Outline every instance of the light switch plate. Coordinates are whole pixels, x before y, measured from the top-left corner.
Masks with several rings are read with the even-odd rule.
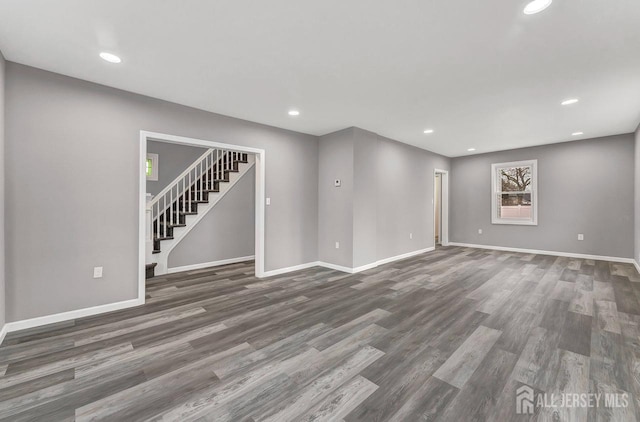
[[[270,205],[271,201],[270,197],[267,197],[266,200],[266,205]]]
[[[102,278],[103,272],[103,267],[94,267],[93,272],[93,278]]]

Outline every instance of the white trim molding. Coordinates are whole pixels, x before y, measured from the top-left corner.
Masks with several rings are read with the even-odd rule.
[[[430,247],[418,250],[379,260],[373,263],[368,264],[358,267],[352,268],[329,263],[319,261],[317,265],[327,268],[352,274],[375,268],[382,265],[411,257],[425,253],[430,252],[435,250],[435,247]]]
[[[5,323],[0,330],[0,345],[2,345],[2,343],[4,340],[8,331],[7,330],[7,326]]]
[[[265,277],[269,277],[318,266],[351,274],[357,273],[374,268],[378,266],[425,253],[435,250],[435,247],[427,247],[429,248],[422,249],[391,257],[376,261],[376,262],[353,268],[319,261],[312,262],[265,272]]]
[[[364,271],[369,269],[374,268],[378,265],[377,262],[358,267],[353,268],[324,262],[318,262],[318,266],[339,271],[347,273],[352,274]]]
[[[139,298],[123,301],[76,310],[45,316],[18,321],[6,323],[4,329],[8,333],[42,326],[71,320],[124,309],[138,306],[144,304],[144,299]]]
[[[492,250],[530,254],[547,255],[565,257],[596,260],[635,264],[635,260],[632,258],[628,258],[605,256],[576,253],[540,250],[520,248],[505,247],[488,245],[474,244],[451,242],[448,245],[453,246]]]
[[[382,265],[396,261],[408,258],[425,253],[430,252],[435,250],[435,246],[430,247],[414,251],[391,257],[376,261],[377,266]]]
[[[274,270],[266,271],[263,273],[263,277],[270,277],[291,272],[297,271],[314,267],[319,266],[319,262],[317,261],[297,265],[296,266],[286,267]]]
[[[537,159],[529,160],[501,163],[497,163],[491,164],[491,213],[491,224],[508,225],[522,225],[537,226],[538,222],[538,195],[537,172]],[[501,181],[497,176],[497,170],[504,168],[511,168],[513,167],[531,167],[531,193],[530,191],[532,205],[531,208],[531,219],[526,219],[506,218],[498,217],[497,212],[498,210],[496,197],[500,193],[511,193],[509,192],[502,192],[501,188],[497,190]]]
[[[434,219],[433,226],[435,231],[435,210],[436,206],[435,178],[437,174],[441,174],[441,211],[440,215],[441,223],[440,244],[446,247],[449,243],[449,171],[435,168],[434,171],[434,196],[433,203]]]
[[[177,273],[179,272],[196,270],[213,267],[243,262],[249,261],[255,259],[255,255],[250,255],[252,256],[247,256],[227,259],[209,262],[169,268],[167,270],[167,274]]]

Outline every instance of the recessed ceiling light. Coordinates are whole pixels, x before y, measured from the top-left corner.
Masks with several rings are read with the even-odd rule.
[[[297,116],[301,113],[297,110],[292,110],[288,111],[288,113],[290,116]]]
[[[100,55],[101,58],[111,63],[119,63],[121,62],[121,58],[113,54],[105,52],[101,52]]]
[[[572,136],[576,136],[583,135],[584,133],[580,131],[576,132],[574,132],[573,131]]]
[[[524,9],[524,13],[528,15],[535,14],[540,12],[544,10],[551,5],[552,1],[553,0],[535,0],[530,2],[529,2]]]
[[[425,135],[426,134],[430,134],[434,132],[434,130],[432,129],[428,129],[424,130]]]
[[[471,152],[477,150],[474,148],[471,148],[467,149],[467,151]]]
[[[570,98],[572,99],[568,99],[561,102],[561,105],[565,106],[566,105],[571,105],[577,103],[579,100],[576,98]]]

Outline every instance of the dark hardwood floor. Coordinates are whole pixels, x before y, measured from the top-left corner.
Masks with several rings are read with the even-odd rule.
[[[147,302],[144,306],[9,335],[0,348],[0,421],[164,420],[169,421],[519,421],[636,421],[640,414],[640,278],[631,265],[567,258],[449,247],[352,275],[318,267],[261,280],[253,277],[253,262],[154,278],[147,282]],[[590,407],[536,408],[533,415],[516,415],[516,389],[526,384],[540,393],[627,393],[630,401],[628,407]]]

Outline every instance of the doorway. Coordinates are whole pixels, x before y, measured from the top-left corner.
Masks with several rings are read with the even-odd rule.
[[[441,173],[435,173],[434,200],[434,221],[435,219],[434,235],[435,239],[434,240],[436,246],[441,245],[442,237],[441,235],[442,231],[442,222],[441,218],[442,214],[442,177]]]
[[[448,201],[449,197],[448,188],[448,171],[437,169],[434,172],[434,195],[433,199],[434,209],[434,218],[433,222],[434,226],[434,246],[448,246]]]
[[[150,236],[150,230],[147,226],[147,200],[146,196],[148,168],[147,153],[147,141],[154,141],[194,146],[195,147],[224,149],[253,155],[255,159],[255,198],[254,202],[255,210],[255,275],[259,278],[264,277],[265,225],[265,150],[221,143],[172,135],[141,131],[140,136],[139,203],[139,273],[138,294],[139,298],[144,304],[145,292],[145,270],[147,241]]]

